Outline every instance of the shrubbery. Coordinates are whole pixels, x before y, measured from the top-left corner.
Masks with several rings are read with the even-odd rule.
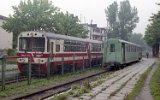
[[[2,55],[15,56],[16,54],[16,49],[0,49],[0,55]]]
[[[16,54],[16,50],[14,49],[8,49],[7,54],[9,56],[15,56]]]

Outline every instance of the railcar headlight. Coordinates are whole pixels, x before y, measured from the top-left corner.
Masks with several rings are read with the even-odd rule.
[[[21,62],[25,62],[25,59],[21,58],[20,60]]]

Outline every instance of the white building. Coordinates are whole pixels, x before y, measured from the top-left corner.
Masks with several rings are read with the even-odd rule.
[[[5,17],[1,15],[0,16],[0,49],[12,49],[13,39],[13,33],[9,33],[6,31],[1,27],[6,18],[7,17]]]
[[[106,29],[104,28],[97,27],[97,24],[83,24],[83,25],[88,32],[87,37],[89,39],[103,41],[104,40],[105,32],[106,34]]]

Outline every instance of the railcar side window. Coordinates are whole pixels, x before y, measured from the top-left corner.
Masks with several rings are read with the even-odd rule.
[[[94,52],[101,52],[101,44],[93,43],[91,45],[91,51]]]
[[[110,52],[115,52],[115,44],[110,44]]]
[[[64,52],[85,52],[86,50],[86,46],[84,42],[77,41],[69,40],[64,40]]]
[[[69,40],[64,40],[64,51],[66,52],[70,52],[71,49],[70,42]]]
[[[60,52],[60,45],[58,44],[56,44],[56,52]]]

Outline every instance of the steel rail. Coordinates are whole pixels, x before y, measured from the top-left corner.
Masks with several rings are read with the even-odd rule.
[[[27,94],[17,97],[16,97],[11,100],[22,100],[23,99],[28,100],[26,99],[31,100],[31,99],[34,100],[33,98],[37,99],[36,98],[43,100],[41,99],[43,99],[53,96],[55,94],[60,93],[69,89],[71,88],[69,87],[73,84],[81,82],[87,79],[93,78],[94,77],[105,73],[109,71],[108,70],[104,70],[104,71],[94,74],[90,75],[86,77],[81,78],[74,80],[64,83],[54,86],[49,88],[43,89],[39,91],[37,91]],[[54,93],[55,92],[51,92],[53,93],[49,92],[49,94],[47,94],[47,91],[52,91],[56,90],[56,89],[60,89],[60,90],[58,90]],[[65,88],[63,89],[62,89],[59,88]],[[45,95],[46,93],[47,95]]]

